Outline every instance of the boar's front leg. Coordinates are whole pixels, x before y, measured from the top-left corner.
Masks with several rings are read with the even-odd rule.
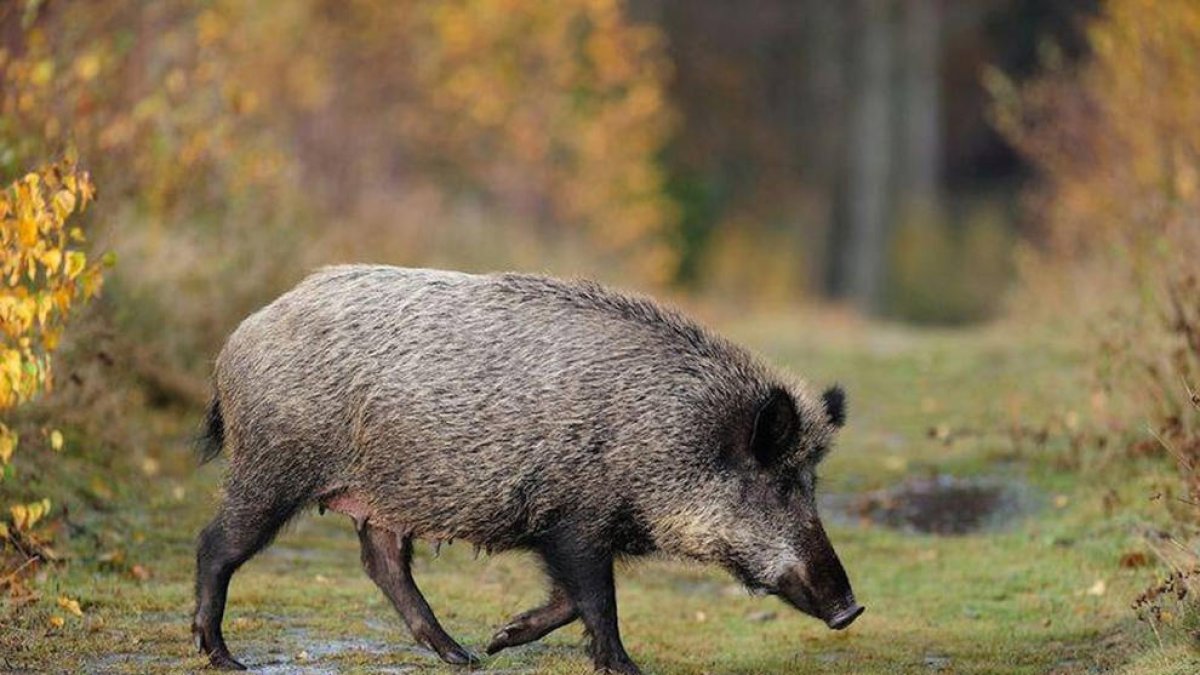
[[[416,640],[434,650],[445,662],[456,665],[467,665],[478,660],[445,632],[415,583],[411,573],[412,545],[410,537],[372,526],[368,522],[359,528],[363,564],[370,578],[377,584],[400,614]]]
[[[509,620],[493,637],[486,649],[487,654],[492,655],[503,649],[520,645],[540,639],[551,632],[574,621],[579,616],[574,604],[560,585],[554,584],[546,604],[518,615]]]
[[[627,654],[620,639],[618,624],[612,553],[582,544],[583,538],[568,532],[562,533],[539,546],[550,577],[564,589],[577,610],[591,638],[591,654],[595,670],[626,675],[640,675],[640,671]]]

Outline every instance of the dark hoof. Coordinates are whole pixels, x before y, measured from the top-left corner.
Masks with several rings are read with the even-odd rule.
[[[477,665],[481,662],[479,658],[460,646],[456,645],[449,649],[439,652],[440,658],[448,664],[460,666],[468,666]]]
[[[519,624],[509,624],[495,633],[485,650],[487,655],[492,655],[504,649],[521,643],[513,638],[520,630]]]
[[[192,629],[195,644],[199,652],[208,655],[210,663],[210,667],[214,669],[231,671],[236,670],[247,670],[246,666],[234,659],[225,646],[219,635],[219,627],[217,630],[215,639],[207,638],[204,629],[197,624]]]
[[[238,671],[247,670],[246,666],[236,660],[229,653],[214,653],[209,655],[211,667],[218,670],[233,671]]]
[[[526,644],[539,639],[552,630],[554,626],[546,626],[522,616],[513,620],[495,633],[485,651],[489,656],[504,649]]]

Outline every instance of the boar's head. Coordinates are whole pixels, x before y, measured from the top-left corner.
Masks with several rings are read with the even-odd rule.
[[[742,581],[751,591],[776,595],[799,610],[821,620],[834,629],[846,628],[865,610],[856,602],[846,573],[829,540],[818,515],[815,495],[817,466],[831,448],[834,433],[845,424],[845,396],[839,386],[826,390],[818,401],[775,386],[743,422],[723,430],[724,446],[701,454],[708,458],[703,467],[694,465],[686,471],[687,495],[674,489],[674,507],[656,520],[656,539],[663,550],[722,565]]]

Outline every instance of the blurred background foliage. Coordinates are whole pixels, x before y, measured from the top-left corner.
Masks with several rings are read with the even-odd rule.
[[[1092,351],[1102,394],[1094,403],[1097,426],[1136,425],[1148,417],[1197,490],[1197,408],[1188,400],[1200,368],[1200,316],[1194,261],[1200,251],[1200,7],[1193,0],[747,0],[563,0],[553,3],[506,0],[175,0],[14,0],[0,4],[0,178],[5,185],[62,156],[78,157],[103,196],[83,217],[97,251],[113,251],[120,263],[107,274],[104,294],[69,332],[62,348],[71,383],[12,425],[36,431],[52,424],[102,447],[123,449],[104,460],[154,474],[165,422],[122,423],[129,410],[194,412],[206,396],[209,364],[224,337],[241,318],[321,264],[354,260],[481,270],[508,268],[587,276],[737,308],[839,304],[891,320],[960,325],[1007,314],[1080,334]],[[43,494],[9,482],[17,500]]]
[[[993,73],[996,124],[1034,169],[1037,179],[1025,193],[1027,210],[1035,224],[1021,269],[1022,291],[1016,306],[1028,312],[1050,312],[1059,327],[1083,326],[1094,349],[1094,362],[1103,394],[1094,408],[1105,425],[1119,425],[1118,411],[1137,410],[1138,425],[1148,421],[1155,438],[1145,442],[1155,452],[1166,450],[1178,461],[1192,504],[1183,511],[1193,519],[1200,499],[1200,323],[1200,163],[1200,4],[1187,0],[1109,0],[1100,19],[1088,25],[1089,60],[1072,65],[1053,58],[1038,79],[1019,87]]]
[[[231,2],[222,0],[78,2],[56,0],[7,3],[4,10],[4,113],[0,129],[0,167],[11,180],[35,162],[73,147],[110,195],[95,218],[121,227],[105,244],[146,263],[120,276],[119,287],[151,307],[166,283],[208,286],[212,316],[236,317],[316,263],[352,259],[479,268],[522,267],[609,277],[747,302],[846,299],[868,311],[919,321],[958,323],[991,315],[1011,278],[1015,188],[1028,168],[986,120],[989,97],[979,73],[987,66],[1019,78],[1033,71],[1039,53],[1053,50],[1069,62],[1083,52],[1082,22],[1092,6],[1079,2],[877,0],[843,3],[756,1],[750,7],[655,0],[524,3],[499,0]],[[186,331],[196,337],[176,352],[211,348],[231,319]],[[196,311],[171,318],[195,323]]]

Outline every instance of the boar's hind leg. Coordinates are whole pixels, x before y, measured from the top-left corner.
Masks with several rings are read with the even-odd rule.
[[[227,499],[216,516],[200,535],[197,549],[196,610],[192,629],[199,649],[208,655],[211,663],[216,668],[230,670],[245,670],[244,666],[232,657],[222,637],[221,626],[230,579],[237,569],[270,542],[281,527],[296,511],[299,504],[280,503],[268,508]]]
[[[613,557],[611,553],[578,544],[582,538],[565,533],[541,545],[540,550],[551,578],[564,589],[576,608],[591,638],[591,654],[596,671],[636,675],[641,673],[625,651],[619,634],[613,568]]]
[[[462,647],[445,632],[415,583],[411,573],[412,539],[372,525],[368,522],[359,529],[363,564],[369,576],[381,589],[401,615],[415,639],[434,650],[445,662],[457,665],[466,665],[478,660],[473,655]]]
[[[543,606],[527,611],[514,617],[494,635],[486,650],[487,654],[491,655],[503,649],[520,645],[540,639],[551,632],[574,621],[579,616],[574,604],[561,586],[555,584],[547,601]]]

